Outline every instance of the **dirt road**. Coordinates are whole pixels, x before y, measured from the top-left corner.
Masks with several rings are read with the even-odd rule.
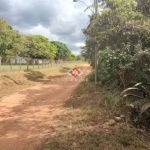
[[[51,126],[53,123],[53,118],[61,113],[62,111],[61,107],[71,94],[80,82],[78,81],[84,78],[90,71],[90,66],[83,66],[79,68],[83,71],[83,75],[75,82],[70,80],[71,78],[67,75],[63,77],[55,79],[44,84],[32,87],[6,97],[4,97],[0,103],[0,150],[33,150],[35,146],[39,143],[42,138],[51,133]]]

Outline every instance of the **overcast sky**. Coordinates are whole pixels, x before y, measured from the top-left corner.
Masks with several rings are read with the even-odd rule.
[[[79,54],[81,50],[80,47],[84,43],[85,39],[85,37],[82,33],[81,29],[85,28],[88,26],[89,20],[88,15],[90,15],[92,11],[88,10],[84,12],[87,6],[80,2],[73,2],[73,0],[0,0],[0,17],[1,17],[5,18],[10,25],[14,27],[14,29],[18,29],[21,33],[34,34],[39,34],[43,35],[47,37],[52,41],[59,41],[65,43],[74,54]],[[88,5],[92,4],[92,0],[82,0]]]

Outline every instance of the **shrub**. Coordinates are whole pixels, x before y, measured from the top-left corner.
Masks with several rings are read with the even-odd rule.
[[[89,82],[94,82],[95,80],[95,71],[92,71],[87,77]],[[100,79],[98,75],[98,77],[98,82]]]
[[[124,88],[124,89],[130,85],[130,83],[144,81],[143,75],[144,76],[145,76],[145,72],[150,66],[150,49],[146,49],[142,50],[141,44],[137,44],[139,45],[134,46],[134,50],[131,51],[131,49],[130,45],[127,46],[122,49],[111,50],[108,46],[106,50],[104,50],[99,53],[99,57],[100,67],[99,65],[100,71],[100,77],[101,81],[105,84],[108,83],[110,84],[115,83],[115,86],[119,86]]]
[[[134,104],[133,106],[130,113],[130,117],[135,125],[141,127],[146,127],[144,128],[149,129],[150,127],[150,91],[149,93],[150,89],[150,83],[145,83],[141,82],[136,84],[132,87],[125,89],[122,93],[123,97],[126,98],[130,97],[131,98],[135,98],[134,100],[138,102],[135,106]],[[139,100],[139,99],[143,101],[141,102]],[[141,103],[141,104],[140,106],[138,103]],[[144,101],[144,104],[142,104],[143,103]]]

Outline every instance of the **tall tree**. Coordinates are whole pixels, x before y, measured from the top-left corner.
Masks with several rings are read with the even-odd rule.
[[[57,49],[56,55],[55,59],[58,60],[69,60],[71,57],[71,52],[66,45],[66,44],[56,41],[52,41],[52,45],[53,43]]]
[[[150,5],[149,0],[103,0],[103,8],[100,14],[97,14],[90,17],[90,23],[88,27],[82,31],[87,37],[86,41],[86,45],[83,51],[83,55],[90,60],[91,64],[93,65],[95,61],[93,54],[95,51],[95,47],[99,48],[98,49],[98,55],[100,63],[99,62],[99,67],[101,71],[98,73],[103,73],[103,77],[100,77],[106,79],[107,82],[110,78],[114,81],[121,82],[125,85],[125,78],[130,75],[130,81],[133,79],[142,79],[142,73],[143,69],[150,67],[148,59],[149,54],[150,50],[150,28],[149,7]],[[143,61],[144,56],[147,62]]]
[[[150,21],[147,17],[145,20],[145,18],[141,12],[137,11],[137,6],[138,4],[133,0],[105,0],[105,7],[100,14],[97,15],[95,20],[91,22],[87,29],[84,29],[83,32],[87,37],[85,50],[86,54],[89,54],[89,59],[93,59],[91,56],[94,51],[95,47],[98,47],[100,51],[101,50],[102,50],[109,46],[113,49],[121,48],[126,45],[130,45],[130,52],[133,53],[134,49],[134,45],[138,44],[140,41],[142,44],[143,49],[149,46],[150,44],[150,31],[148,27],[150,22]],[[93,17],[92,15],[91,18]]]
[[[44,59],[53,59],[55,56],[56,52],[56,48],[49,40],[49,39],[43,36],[39,35],[23,35],[22,38],[22,42],[24,47],[24,51],[21,52],[21,55],[24,56],[33,58]]]
[[[20,39],[21,41],[21,36],[17,30],[13,30],[13,28],[9,25],[7,23],[3,18],[0,18],[0,55],[5,55],[14,56],[19,53],[17,52],[21,50]]]

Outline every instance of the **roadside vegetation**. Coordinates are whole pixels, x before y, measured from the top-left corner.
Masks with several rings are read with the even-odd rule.
[[[87,36],[86,45],[83,49],[82,54],[90,63],[94,69],[95,56],[93,55],[96,46],[98,49],[97,59],[98,61],[98,74],[99,82],[104,86],[106,86],[110,89],[118,89],[118,94],[125,98],[126,101],[131,104],[131,119],[133,124],[138,127],[143,128],[146,130],[150,129],[150,91],[150,28],[150,1],[148,0],[102,0],[100,4],[101,9],[102,9],[101,13],[90,16],[90,23],[88,27],[82,31]],[[93,73],[93,79],[94,77],[94,72]]]

